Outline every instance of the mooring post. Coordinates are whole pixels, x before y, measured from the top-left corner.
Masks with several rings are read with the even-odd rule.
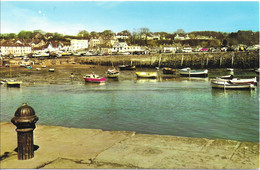
[[[18,160],[25,160],[30,159],[34,157],[34,148],[33,135],[33,131],[35,128],[35,124],[38,120],[38,118],[35,114],[35,112],[33,108],[25,103],[24,103],[19,107],[18,107],[15,113],[15,115],[11,120],[12,123],[17,127],[16,132],[17,130],[17,134],[18,154]]]
[[[181,67],[183,65],[183,61],[184,57],[182,53],[181,63]]]
[[[234,51],[232,51],[231,56],[232,54],[232,59],[231,64],[233,68],[234,58]]]

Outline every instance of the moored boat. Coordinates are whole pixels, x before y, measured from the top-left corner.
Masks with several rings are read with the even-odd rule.
[[[227,89],[255,89],[255,85],[250,83],[246,84],[234,84],[229,81],[221,79],[215,79],[211,80],[211,86],[212,88]]]
[[[135,70],[136,68],[136,66],[130,65],[120,65],[118,66],[120,70]]]
[[[163,69],[163,74],[175,74],[176,70],[176,69],[165,67]]]
[[[231,83],[236,84],[252,84],[256,85],[257,84],[257,80],[256,77],[254,78],[242,79],[238,78],[234,78],[230,80]]]
[[[15,87],[20,88],[20,86],[22,82],[11,80],[10,80],[6,81],[7,88],[8,87]]]
[[[139,78],[157,78],[157,72],[136,72],[136,76]]]
[[[233,75],[226,75],[224,76],[219,77],[222,79],[233,79]]]
[[[119,71],[114,68],[112,69],[108,69],[108,71],[106,73],[108,78],[118,78],[119,74],[120,74]]]
[[[87,82],[97,83],[101,83],[105,82],[106,79],[104,77],[100,77],[97,75],[93,73],[89,73],[91,74],[87,74],[87,75],[83,77],[86,83]]]
[[[179,72],[181,76],[190,77],[207,77],[208,75],[208,71],[207,69],[203,70],[192,70],[189,68],[182,68],[184,69],[180,69]]]
[[[54,72],[56,70],[52,68],[51,69],[50,67],[49,72]]]
[[[257,85],[257,79],[256,77],[252,78],[243,79],[239,78],[233,78],[233,77],[229,79],[227,78],[223,78],[223,76],[221,77],[217,77],[216,80],[220,81],[224,81],[234,84],[252,84]]]

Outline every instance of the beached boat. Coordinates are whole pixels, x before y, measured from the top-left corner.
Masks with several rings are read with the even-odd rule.
[[[106,73],[108,78],[118,78],[119,74],[119,71],[114,68],[112,69],[108,69],[108,71]]]
[[[136,76],[139,78],[157,78],[157,72],[136,72]]]
[[[211,80],[211,86],[212,88],[227,89],[255,89],[255,85],[250,83],[246,84],[234,84],[229,81],[221,79],[217,79],[219,78]]]
[[[83,77],[86,83],[87,82],[97,83],[101,83],[105,82],[106,79],[104,77],[100,77],[97,75],[93,73],[89,73],[91,74],[87,74],[87,75]]]
[[[20,86],[22,82],[11,80],[10,80],[6,81],[7,88],[8,87],[15,87],[20,88]]]
[[[207,69],[203,70],[192,70],[189,68],[182,68],[184,69],[180,69],[179,72],[181,76],[190,77],[207,77],[208,75],[208,71]]]
[[[169,67],[164,67],[163,70],[163,74],[175,74],[176,70],[177,69],[167,68]]]
[[[136,66],[130,65],[120,65],[118,66],[120,70],[135,70],[136,68]]]

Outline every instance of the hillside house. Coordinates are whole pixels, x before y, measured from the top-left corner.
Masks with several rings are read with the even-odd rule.
[[[85,51],[88,47],[88,40],[84,40],[72,39],[71,42],[71,51],[74,52],[81,51]]]
[[[101,44],[101,43],[100,39],[91,38],[89,41],[89,46],[90,48],[94,48]]]

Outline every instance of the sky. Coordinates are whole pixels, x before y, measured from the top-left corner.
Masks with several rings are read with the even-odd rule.
[[[164,32],[173,33],[178,29],[182,29],[186,32],[199,31],[237,32],[239,30],[246,30],[259,31],[259,1],[170,1],[83,1],[6,1],[1,0],[1,33],[18,33],[22,30],[31,31],[40,29],[46,32],[56,32],[68,35],[75,35],[82,30],[101,32],[105,30],[111,30],[116,33],[125,30],[129,30],[130,32],[137,31],[141,28],[147,28],[152,32]]]

